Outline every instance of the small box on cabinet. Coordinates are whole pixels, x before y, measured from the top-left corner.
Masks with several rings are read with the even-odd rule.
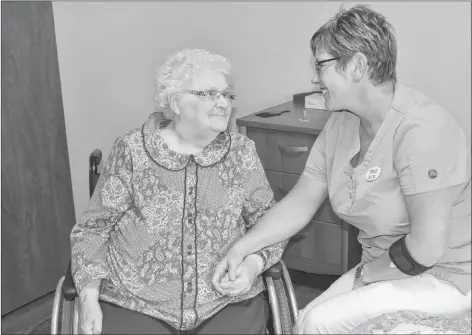
[[[316,92],[312,94],[305,97],[305,108],[314,109],[320,109],[324,110],[325,108],[325,100],[321,92]]]

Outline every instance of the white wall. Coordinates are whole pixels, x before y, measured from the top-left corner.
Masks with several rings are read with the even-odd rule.
[[[232,62],[238,99],[238,116],[248,114],[292,99],[292,94],[310,90],[311,69],[309,65],[309,40],[318,27],[338,11],[341,2],[306,2],[298,3],[280,2],[242,3],[125,2],[107,3],[85,2],[53,2],[58,52],[76,215],[80,216],[88,203],[88,156],[94,148],[101,148],[106,160],[115,138],[124,132],[141,125],[153,111],[154,78],[156,66],[162,64],[170,53],[185,47],[205,48],[228,57]],[[399,79],[404,83],[415,87],[433,98],[450,111],[464,127],[470,137],[471,92],[470,3],[417,3],[395,2],[391,3],[371,3],[373,8],[383,13],[396,27],[399,51],[398,66]]]

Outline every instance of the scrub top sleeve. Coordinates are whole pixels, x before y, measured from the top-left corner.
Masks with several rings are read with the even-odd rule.
[[[321,182],[327,182],[326,159],[326,149],[327,137],[336,123],[334,119],[337,119],[334,113],[327,122],[325,126],[319,135],[316,139],[314,144],[311,150],[305,166],[305,168],[302,174],[303,175],[313,180]]]
[[[394,163],[400,182],[401,189],[405,195],[409,195],[443,189],[470,181],[470,147],[463,131],[450,114],[437,105],[427,104],[414,109],[409,112],[397,129],[394,142]]]

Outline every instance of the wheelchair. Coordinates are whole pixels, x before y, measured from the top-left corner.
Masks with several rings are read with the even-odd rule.
[[[262,274],[267,290],[270,312],[270,319],[273,321],[268,325],[267,334],[291,334],[296,319],[298,315],[298,306],[289,273],[284,263],[281,259],[279,262],[267,270]],[[53,305],[51,323],[51,334],[78,334],[78,297],[71,272],[71,263],[69,262],[66,274],[58,282],[56,287]],[[99,149],[95,149],[89,157],[89,189],[91,197],[100,175],[98,168],[102,158],[102,153]],[[297,240],[304,237],[300,234],[295,236],[292,240]]]

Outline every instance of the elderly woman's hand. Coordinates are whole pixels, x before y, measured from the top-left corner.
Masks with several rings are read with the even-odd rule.
[[[233,281],[229,277],[228,271],[218,282],[214,283],[215,289],[220,293],[224,295],[232,296],[236,296],[245,294],[250,291],[257,276],[262,272],[263,266],[263,261],[261,257],[257,255],[248,255],[244,260],[238,267],[236,273],[236,277]]]
[[[99,302],[97,298],[80,297],[79,302],[79,334],[101,334],[102,328],[102,322],[103,316]]]
[[[218,263],[215,269],[212,279],[212,283],[215,289],[219,292],[223,294],[220,286],[220,282],[230,280],[232,281],[236,279],[238,266],[239,267],[245,258],[242,253],[235,251],[231,248],[227,253],[223,259]]]
[[[102,330],[102,324],[103,316],[100,305],[99,300],[99,290],[101,282],[101,279],[97,279],[92,281],[88,284],[80,291],[79,296],[79,322],[78,326],[80,334],[101,334]]]

